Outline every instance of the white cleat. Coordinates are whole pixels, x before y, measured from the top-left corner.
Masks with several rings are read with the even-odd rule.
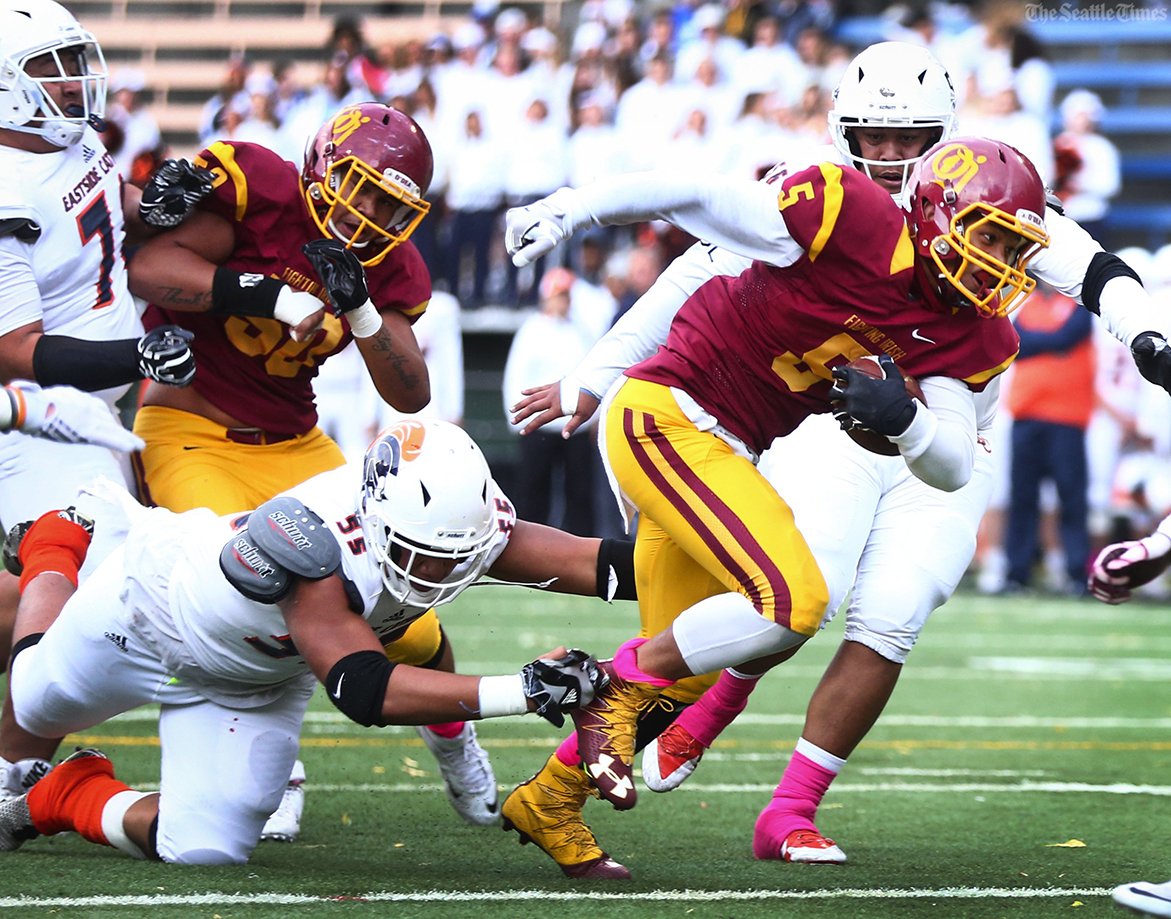
[[[650,742],[644,749],[641,763],[644,782],[649,789],[656,792],[669,792],[679,787],[696,769],[706,748],[685,729],[673,723],[661,735]]]
[[[263,826],[260,839],[284,842],[294,842],[299,835],[304,806],[305,794],[304,784],[306,779],[305,767],[302,761],[296,760],[280,804]]]
[[[425,726],[415,728],[437,761],[449,801],[458,814],[469,824],[480,826],[496,826],[500,820],[500,806],[496,780],[487,754],[478,743],[474,725],[468,721],[458,736],[450,739],[441,737]]]
[[[15,851],[26,841],[39,835],[33,826],[29,812],[27,794],[0,801],[0,852]]]
[[[1113,900],[1117,904],[1139,914],[1166,917],[1171,917],[1171,881],[1160,884],[1145,882],[1136,882],[1119,886],[1113,890]]]
[[[0,801],[16,798],[27,793],[37,781],[47,775],[52,766],[49,761],[37,758],[29,758],[11,762],[0,758]]]
[[[792,863],[809,864],[844,864],[847,860],[846,854],[833,840],[822,836],[815,831],[797,830],[790,834],[782,844],[780,851],[781,860]]]

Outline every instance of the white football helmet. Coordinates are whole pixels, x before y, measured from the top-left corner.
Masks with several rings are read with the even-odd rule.
[[[382,432],[365,452],[360,514],[367,546],[378,561],[386,590],[397,600],[421,606],[438,606],[451,601],[479,576],[482,559],[491,549],[497,534],[493,505],[494,491],[490,469],[480,449],[462,429],[452,423],[412,418],[397,422]],[[420,557],[458,560],[455,569],[441,581],[429,581],[412,570]]]
[[[833,103],[828,116],[831,137],[835,146],[848,162],[870,175],[871,167],[902,167],[902,192],[914,166],[929,147],[954,135],[956,123],[956,95],[947,71],[927,48],[911,43],[890,41],[871,45],[851,60],[833,95]],[[882,163],[862,157],[850,134],[851,129],[862,126],[885,128],[937,128],[939,132],[925,142],[919,156],[906,160]]]
[[[92,34],[84,30],[72,14],[53,0],[0,0],[0,128],[41,136],[56,146],[64,148],[78,142],[87,123],[99,124],[104,115],[107,90],[107,69],[100,47]],[[49,84],[80,83],[82,88],[79,103],[63,111],[48,90]],[[30,61],[46,55],[51,64],[42,75],[31,76],[26,70]]]

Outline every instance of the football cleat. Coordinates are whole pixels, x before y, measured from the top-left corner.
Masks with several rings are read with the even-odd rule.
[[[516,788],[506,799],[502,809],[504,830],[514,830],[519,834],[521,845],[533,843],[555,861],[566,876],[576,879],[618,880],[631,878],[630,872],[601,849],[593,833],[581,816],[586,799],[596,793],[580,770],[563,764],[554,753],[536,775]]]
[[[305,800],[305,791],[304,786],[306,775],[303,761],[297,760],[294,764],[289,780],[283,793],[281,801],[277,808],[268,818],[261,832],[260,839],[284,842],[294,842],[299,836]]]
[[[658,698],[661,690],[646,684],[622,679],[614,670],[612,661],[603,661],[598,664],[610,677],[610,685],[598,693],[590,705],[569,712],[575,724],[582,767],[590,781],[604,799],[620,810],[633,808],[637,802],[637,792],[633,779],[633,762],[637,718],[640,710]]]
[[[0,758],[0,801],[18,797],[24,794],[51,769],[51,762],[38,758],[30,758],[19,760],[13,763]]]
[[[1112,895],[1114,902],[1118,905],[1140,914],[1164,917],[1171,917],[1171,881],[1160,884],[1145,882],[1137,882],[1121,885],[1115,888]]]
[[[19,577],[23,571],[23,565],[19,557],[20,547],[26,535],[36,522],[34,519],[14,525],[6,534],[0,552],[5,570],[14,576]],[[56,512],[57,516],[81,527],[91,540],[94,534],[94,521],[78,512],[75,507],[71,506]]]
[[[435,757],[445,784],[445,791],[452,806],[467,823],[479,826],[490,826],[499,823],[500,811],[497,784],[488,756],[478,742],[474,725],[467,721],[459,735],[450,739],[441,737],[426,727],[417,727],[418,734]]]
[[[644,748],[642,759],[643,781],[654,792],[668,792],[677,788],[695,771],[706,748],[683,727],[675,723],[668,726],[666,730]]]
[[[0,802],[0,851],[13,851],[19,848],[23,843],[40,835],[33,824],[29,807],[29,792]],[[38,793],[47,793],[52,798],[60,796],[54,786],[75,779],[74,770],[59,771],[61,766],[71,762],[91,758],[108,759],[102,752],[91,748],[78,748],[75,752],[61,761],[56,768],[52,769],[38,782],[34,785]],[[55,782],[54,779],[59,776],[65,777]],[[89,773],[83,773],[87,778]]]
[[[823,836],[817,830],[803,829],[794,830],[777,846],[774,840],[765,837],[758,825],[754,838],[754,855],[759,860],[778,860],[792,863],[809,864],[844,864],[847,860],[847,856],[833,840]]]

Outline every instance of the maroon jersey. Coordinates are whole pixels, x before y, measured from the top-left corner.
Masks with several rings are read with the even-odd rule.
[[[929,309],[913,286],[913,249],[901,210],[884,190],[859,172],[825,162],[787,177],[778,187],[778,205],[791,235],[806,252],[793,264],[783,268],[756,261],[738,277],[715,277],[701,286],[685,303],[673,321],[666,344],[654,355],[626,372],[633,377],[680,388],[759,455],[775,437],[790,433],[809,414],[828,411],[833,368],[867,354],[889,354],[905,372],[918,378],[935,375],[962,379],[976,392],[1014,360],[1020,343],[1008,318],[982,319],[971,309],[946,315]]]
[[[147,329],[166,323],[176,323],[196,333],[192,345],[199,369],[191,386],[221,410],[246,424],[277,433],[298,434],[311,430],[317,420],[312,383],[321,362],[347,345],[351,339],[348,323],[328,311],[321,329],[304,342],[293,342],[287,325],[275,319],[164,310],[152,303],[143,318]],[[200,206],[233,223],[236,247],[224,266],[240,272],[262,273],[328,301],[321,283],[301,248],[308,241],[322,237],[308,213],[298,169],[265,147],[248,143],[215,142],[195,159],[214,173],[215,189]],[[382,312],[398,310],[413,320],[424,311],[431,294],[430,277],[416,249],[409,241],[392,250],[379,265],[365,269],[370,298]]]

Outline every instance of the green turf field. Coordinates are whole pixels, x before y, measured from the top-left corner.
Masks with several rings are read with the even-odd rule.
[[[411,729],[359,729],[317,697],[303,735],[308,797],[302,836],[295,844],[263,843],[245,868],[195,869],[136,863],[70,836],[36,840],[16,853],[0,855],[0,907],[6,916],[279,917],[321,916],[530,917],[880,917],[1121,916],[1108,891],[1123,881],[1171,878],[1171,609],[1149,603],[1110,608],[1091,600],[991,599],[961,594],[932,619],[884,718],[825,799],[818,825],[848,852],[850,863],[840,868],[755,862],[750,849],[752,822],[770,794],[800,728],[805,702],[840,636],[835,624],[769,678],[684,788],[668,796],[642,791],[637,809],[624,814],[591,800],[586,816],[609,852],[633,871],[634,881],[598,885],[570,881],[534,847],[518,847],[515,834],[464,826],[439,790],[433,760]],[[469,591],[443,614],[463,671],[506,672],[558,643],[577,644],[604,655],[632,632],[634,605],[564,599],[517,588],[487,587]],[[485,723],[479,728],[504,792],[536,770],[560,734],[534,716]],[[121,778],[133,784],[157,783],[158,753],[151,712],[137,712],[68,743],[96,744],[112,756]]]

